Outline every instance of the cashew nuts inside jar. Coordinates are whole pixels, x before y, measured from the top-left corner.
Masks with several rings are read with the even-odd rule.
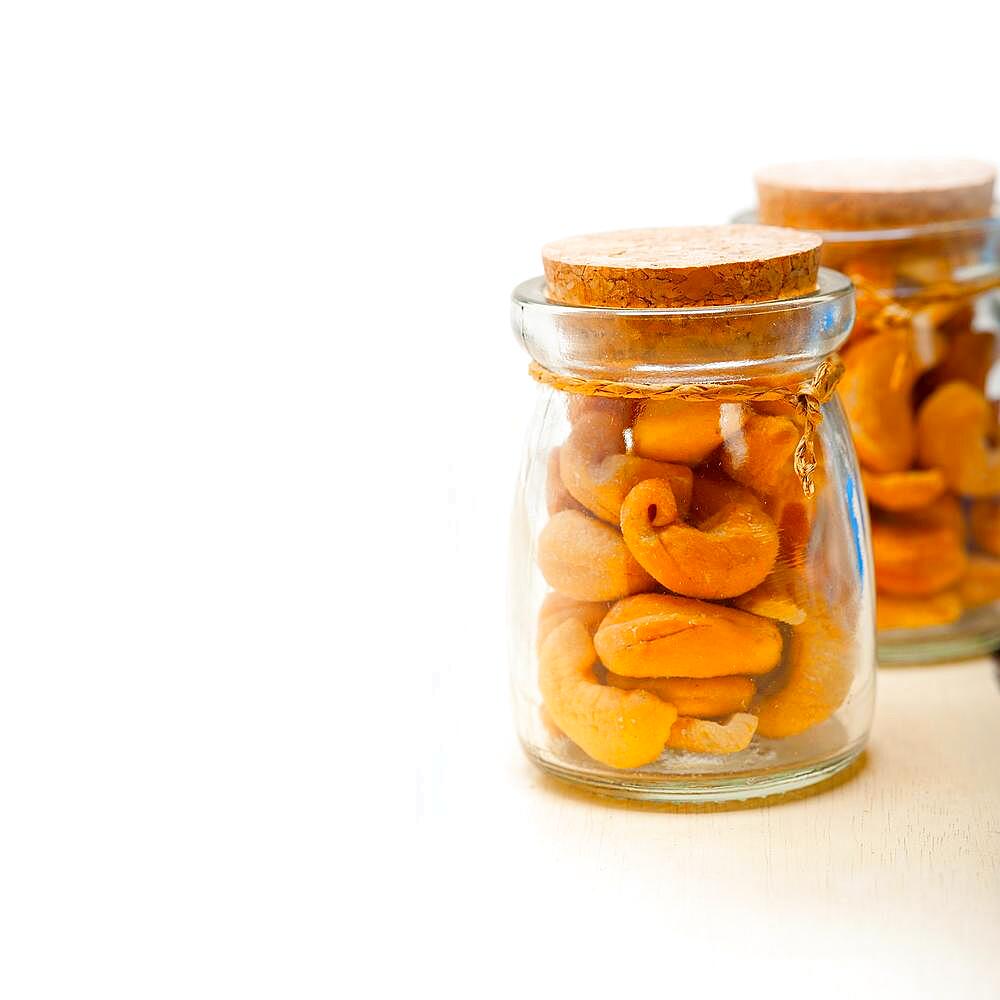
[[[992,526],[1000,523],[1000,372],[996,289],[1000,284],[1000,218],[993,209],[994,167],[973,161],[852,161],[793,164],[762,169],[757,176],[760,221],[822,232],[822,263],[848,275],[856,285],[857,319],[841,354],[846,370],[838,389],[853,435],[870,513],[877,593],[878,652],[882,662],[932,662],[982,654],[1000,645],[1000,535]]]
[[[842,370],[837,354],[854,322],[854,292],[845,276],[819,267],[819,237],[798,231],[755,224],[614,232],[566,239],[542,248],[545,276],[523,282],[513,293],[511,324],[528,353],[538,401],[528,433],[513,522],[510,592],[513,697],[519,738],[530,761],[560,779],[619,797],[672,801],[725,801],[774,794],[816,783],[846,767],[861,753],[868,735],[874,700],[874,583],[860,472],[835,387]]]

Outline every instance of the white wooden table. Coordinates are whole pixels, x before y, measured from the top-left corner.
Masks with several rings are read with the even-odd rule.
[[[856,767],[821,790],[731,807],[625,804],[575,791],[535,771],[509,739],[510,756],[464,773],[456,755],[440,777],[443,790],[424,825],[431,854],[437,918],[425,931],[444,936],[457,960],[449,976],[490,968],[489,982],[532,996],[721,996],[724,982],[740,997],[1000,997],[1000,689],[994,662],[984,659],[954,665],[880,670],[877,715],[869,749]],[[491,719],[484,735],[499,735],[503,721]],[[448,787],[464,789],[459,803],[447,792]]]

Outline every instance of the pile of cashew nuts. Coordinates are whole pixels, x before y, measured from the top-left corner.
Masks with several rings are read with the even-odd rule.
[[[994,334],[974,331],[972,306],[960,300],[929,302],[916,311],[911,322],[889,329],[863,320],[868,310],[863,292],[859,294],[859,317],[843,356],[846,371],[839,390],[852,430],[870,507],[880,630],[948,626],[968,610],[1000,599],[1000,459],[995,408],[986,398],[986,382],[997,344]]]
[[[801,431],[793,408],[783,403],[750,404],[661,400],[638,403],[571,395],[566,401],[571,430],[564,443],[550,452],[547,473],[548,519],[537,540],[537,563],[551,589],[538,616],[539,685],[548,723],[595,760],[615,768],[633,768],[655,761],[665,750],[727,755],[747,749],[755,735],[775,739],[793,736],[827,719],[842,703],[853,679],[846,624],[826,607],[805,555],[824,482],[822,457],[816,473],[817,497],[806,499],[791,459]]]

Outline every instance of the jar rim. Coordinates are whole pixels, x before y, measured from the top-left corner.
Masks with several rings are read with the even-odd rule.
[[[523,308],[583,319],[593,319],[601,317],[618,317],[671,318],[707,316],[742,316],[809,309],[853,295],[853,284],[847,276],[830,268],[819,267],[816,291],[802,296],[756,302],[690,307],[652,308],[616,308],[567,305],[551,301],[545,294],[546,282],[542,274],[519,283],[511,293],[512,304]]]
[[[809,367],[839,348],[848,335],[854,319],[854,288],[848,276],[832,269],[819,268],[817,291],[799,297],[761,302],[691,307],[625,309],[557,304],[547,299],[545,277],[538,276],[516,286],[511,296],[511,325],[515,335],[536,363],[549,371],[572,376],[657,381],[666,378],[690,378],[697,372],[709,377],[719,374],[740,378],[761,371]]]
[[[915,224],[907,226],[871,229],[837,230],[821,229],[814,227],[806,227],[822,238],[824,244],[879,243],[893,243],[980,233],[996,235],[1000,233],[1000,202],[992,207],[990,215],[975,219],[956,220]],[[749,224],[760,224],[755,207],[739,213],[733,218],[734,223]]]

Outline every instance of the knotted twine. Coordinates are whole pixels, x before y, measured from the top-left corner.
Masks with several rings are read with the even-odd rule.
[[[535,362],[530,363],[529,373],[538,382],[564,392],[580,395],[623,400],[636,399],[729,402],[784,402],[794,406],[802,421],[801,435],[795,448],[793,464],[805,497],[812,498],[815,492],[813,474],[816,469],[815,436],[822,419],[822,406],[831,398],[844,370],[838,354],[832,354],[818,365],[810,377],[794,388],[756,384],[749,382],[714,382],[663,384],[652,385],[613,380],[590,379],[558,374]]]

